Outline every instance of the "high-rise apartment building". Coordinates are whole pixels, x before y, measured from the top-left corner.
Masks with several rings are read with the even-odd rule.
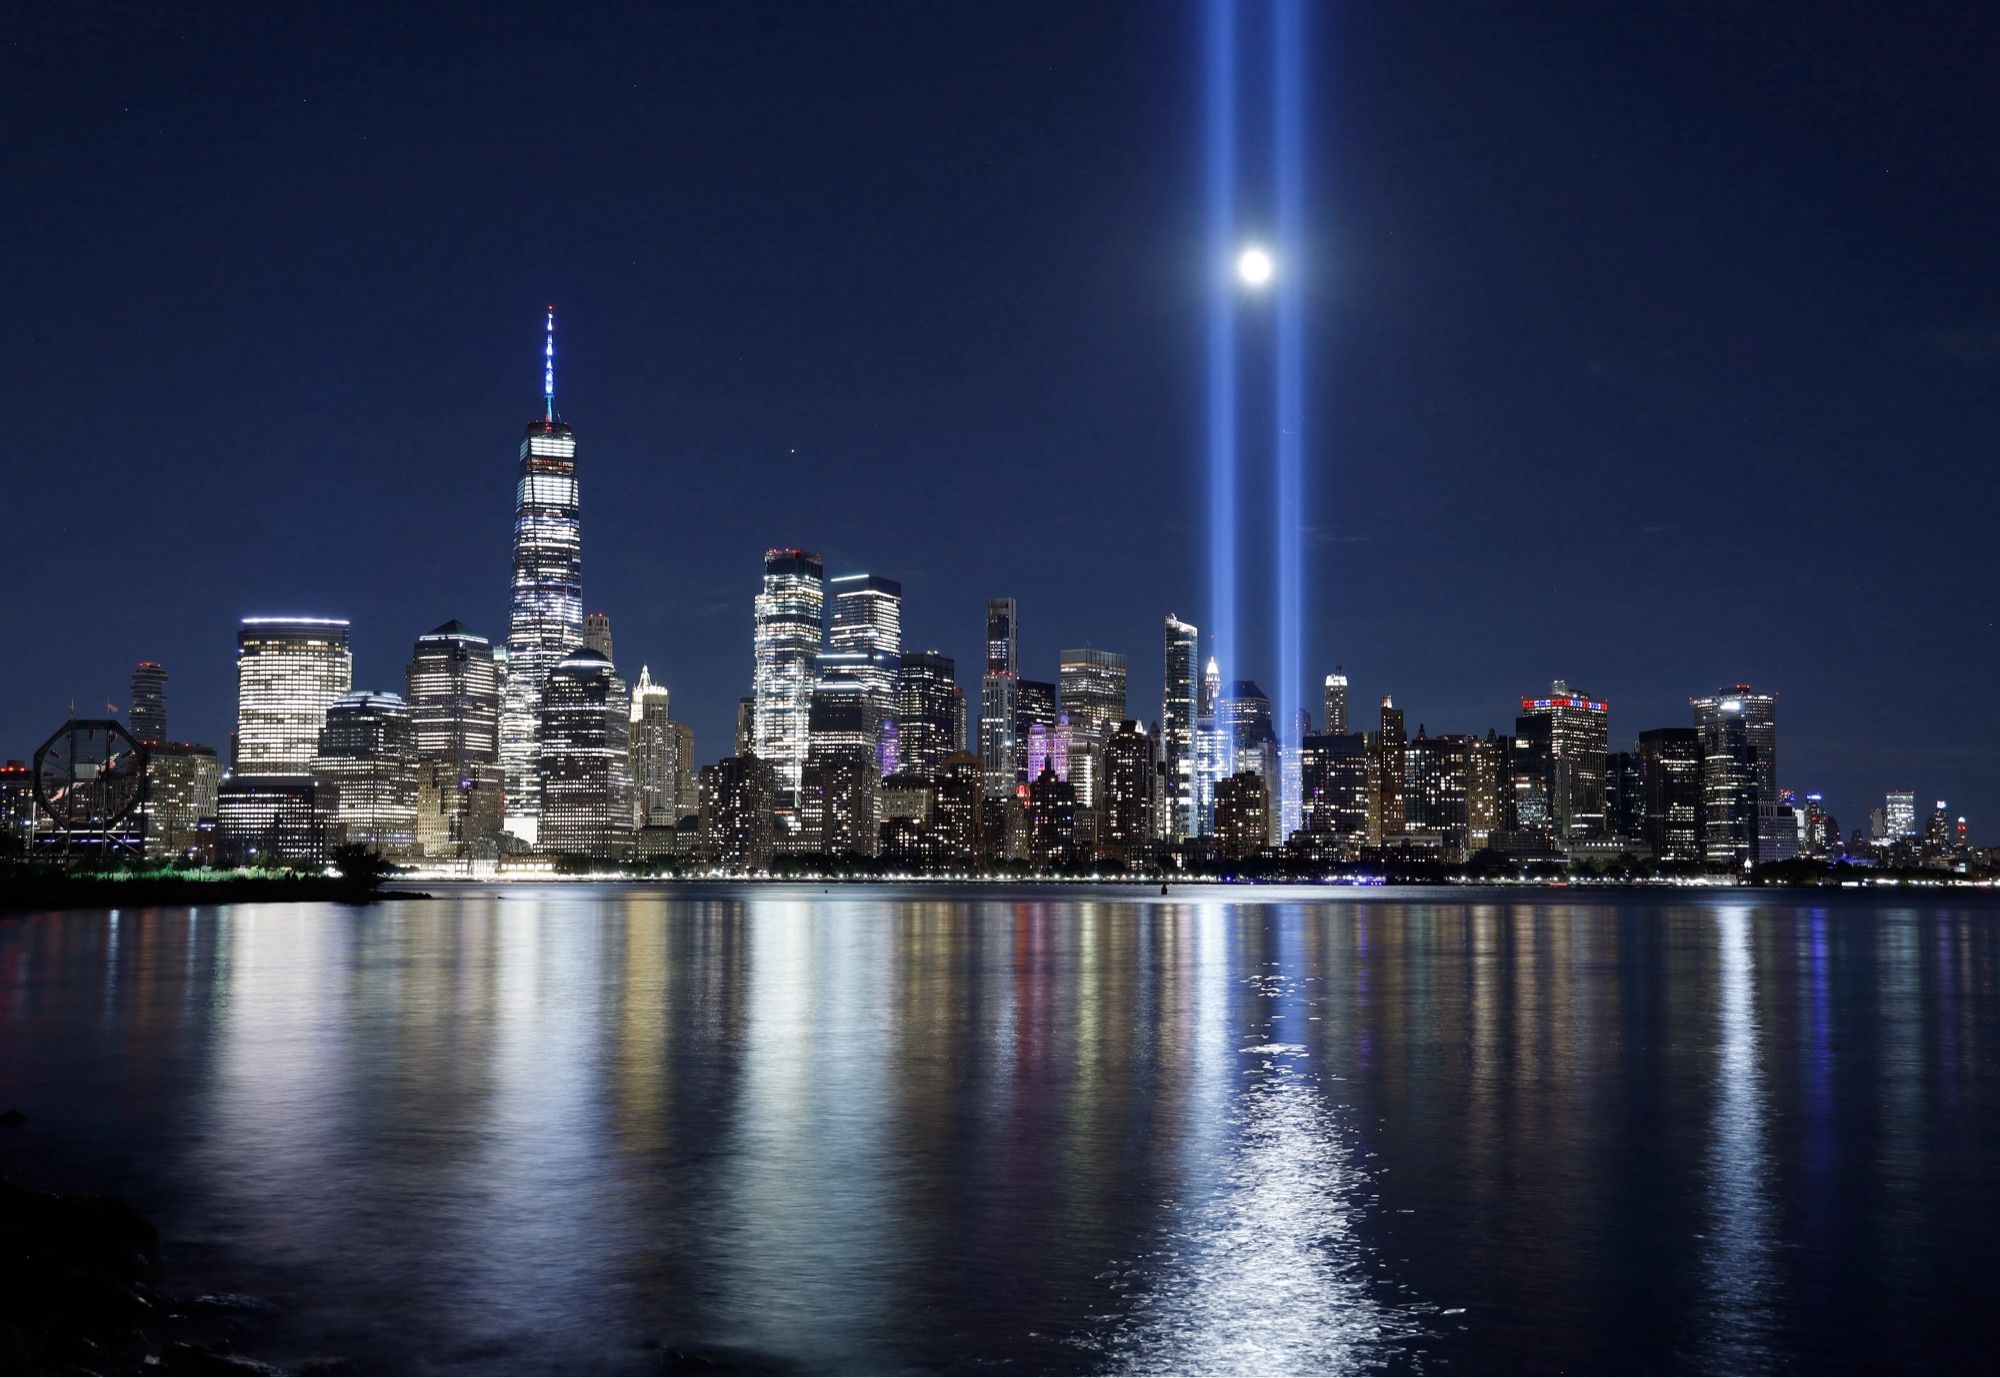
[[[1321,859],[1352,859],[1369,840],[1371,757],[1365,734],[1324,734],[1309,735],[1303,739],[1301,763],[1302,829],[1308,835],[1313,854]]]
[[[1461,861],[1470,854],[1470,790],[1472,738],[1454,734],[1429,737],[1420,726],[1419,736],[1408,744],[1406,757],[1405,802],[1406,832],[1434,835],[1444,860]]]
[[[1165,616],[1164,657],[1165,676],[1160,727],[1160,744],[1163,835],[1168,841],[1181,841],[1197,833],[1195,786],[1195,739],[1197,708],[1200,698],[1198,679],[1198,629],[1169,613]]]
[[[159,662],[141,661],[135,668],[131,680],[129,722],[131,733],[141,743],[148,744],[165,741],[167,673]]]
[[[1400,842],[1406,828],[1406,810],[1405,806],[1407,742],[1403,711],[1394,706],[1390,695],[1383,695],[1380,706],[1379,729],[1375,742],[1370,797],[1370,843],[1376,846],[1393,846]]]
[[[825,590],[823,564],[819,555],[794,548],[773,548],[765,554],[762,587],[755,601],[753,754],[771,763],[777,810],[796,822],[803,771],[809,747],[809,720],[822,643]]]
[[[547,676],[538,731],[537,772],[541,791],[537,847],[545,854],[617,861],[632,855],[634,814],[630,770],[630,706],[626,686],[606,657],[581,645],[556,664]]]
[[[1533,735],[1547,746],[1542,758],[1552,831],[1558,839],[1603,837],[1606,825],[1605,764],[1608,742],[1608,703],[1589,699],[1560,679],[1555,681],[1546,697],[1522,699],[1516,735]],[[1546,725],[1545,733],[1530,723]]]
[[[553,309],[547,319],[544,355],[544,416],[528,423],[519,449],[513,547],[513,578],[499,734],[506,829],[532,845],[537,839],[540,781],[537,764],[539,727],[547,678],[557,663],[583,642],[579,492],[574,431],[554,412]]]
[[[366,846],[394,859],[413,855],[417,846],[417,738],[407,703],[397,694],[355,691],[342,696],[326,712],[312,773],[319,788],[319,807],[327,814],[337,842]]]
[[[1335,671],[1325,677],[1323,699],[1324,733],[1331,736],[1343,736],[1349,733],[1349,683],[1343,667],[1337,666]]]
[[[1103,747],[1104,784],[1099,835],[1104,848],[1121,861],[1133,862],[1145,857],[1157,832],[1156,817],[1159,805],[1154,746],[1140,722],[1124,719]]]
[[[1270,791],[1267,776],[1245,768],[1225,778],[1217,785],[1215,835],[1223,857],[1234,860],[1253,855],[1269,845],[1270,823]]]
[[[984,771],[984,793],[987,798],[998,799],[1012,796],[1024,766],[1019,717],[1018,606],[1013,598],[995,598],[988,602],[986,617],[986,660],[981,690],[978,748]]]
[[[714,865],[734,873],[765,871],[770,867],[775,849],[774,826],[775,806],[774,771],[770,762],[749,754],[738,754],[701,769],[699,780],[698,844],[703,855]]]
[[[503,785],[499,754],[500,672],[491,642],[454,619],[417,638],[406,672],[405,694],[416,742],[416,831],[418,852],[427,859],[451,860],[490,859],[497,856],[502,823]]]

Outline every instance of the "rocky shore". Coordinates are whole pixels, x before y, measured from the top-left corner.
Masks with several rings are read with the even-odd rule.
[[[0,1178],[0,1373],[66,1374],[263,1375],[281,1371],[238,1349],[255,1338],[259,1322],[273,1308],[256,1298],[224,1295],[177,1296],[161,1286],[156,1229],[126,1204],[103,1196],[46,1193]],[[333,1375],[354,1371],[344,1363],[330,1361],[300,1371]]]

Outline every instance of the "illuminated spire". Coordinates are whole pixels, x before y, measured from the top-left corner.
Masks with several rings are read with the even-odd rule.
[[[545,345],[545,372],[544,381],[545,403],[545,419],[548,424],[553,424],[553,400],[555,384],[553,338],[553,304],[547,310]]]

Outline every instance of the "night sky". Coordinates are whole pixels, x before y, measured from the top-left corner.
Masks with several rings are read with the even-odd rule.
[[[12,7],[0,59],[9,291],[8,587],[0,633],[0,756],[26,757],[67,711],[124,702],[132,661],[166,662],[171,735],[226,746],[234,709],[233,632],[243,614],[338,614],[354,621],[355,686],[398,690],[413,638],[453,616],[504,640],[516,446],[540,403],[541,310],[558,309],[558,409],[579,435],[587,607],[611,614],[620,669],[664,679],[704,761],[724,753],[751,668],[751,606],[766,545],[818,548],[832,573],[867,570],[903,579],[907,646],[951,653],[975,703],[985,599],[1020,599],[1024,673],[1053,680],[1058,648],[1087,642],[1130,655],[1132,708],[1158,716],[1162,613],[1204,622],[1199,15],[1190,4],[780,6],[762,3],[610,14],[580,6],[415,13],[420,7]],[[1892,786],[1971,814],[1976,841],[2000,841],[2000,649],[1994,591],[2000,356],[1999,10],[1992,7],[1391,4],[1311,12],[1307,665],[1346,664],[1359,706],[1391,691],[1415,733],[1508,727],[1518,699],[1560,676],[1610,703],[1614,749],[1649,727],[1688,723],[1687,696],[1740,680],[1780,691],[1780,784],[1822,791],[1847,830]],[[1251,529],[1242,675],[1273,689],[1262,537]],[[1255,343],[1244,350],[1246,404],[1269,397]],[[1242,502],[1268,528],[1268,484],[1252,478]],[[1245,45],[1261,53],[1265,7],[1249,7]]]

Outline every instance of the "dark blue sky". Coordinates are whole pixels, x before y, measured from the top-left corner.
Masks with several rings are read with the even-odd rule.
[[[0,223],[10,281],[9,587],[0,640],[0,755],[23,756],[77,704],[122,703],[131,661],[167,663],[173,735],[225,744],[233,712],[233,623],[244,613],[338,613],[354,620],[357,686],[398,689],[413,637],[452,616],[503,638],[515,445],[538,401],[540,308],[558,305],[560,408],[580,436],[587,605],[612,614],[621,669],[666,680],[705,760],[722,753],[751,668],[750,609],[764,546],[795,543],[905,582],[907,643],[953,653],[974,695],[985,598],[1019,598],[1027,672],[1052,679],[1057,648],[1089,641],[1130,655],[1134,709],[1157,716],[1162,613],[1201,620],[1201,261],[1197,15],[1186,5],[754,6],[644,11],[295,7],[66,5],[13,11],[0,84],[10,204]],[[1360,704],[1386,691],[1433,732],[1507,726],[1518,698],[1560,675],[1612,703],[1613,744],[1687,717],[1686,696],[1741,679],[1781,691],[1780,783],[1823,791],[1847,828],[1896,785],[1971,813],[1979,839],[2000,839],[1995,430],[2000,414],[2000,98],[1991,74],[2000,16],[1992,7],[1394,4],[1312,11],[1308,664],[1346,663]],[[1270,684],[1269,640],[1246,629],[1243,675]]]

